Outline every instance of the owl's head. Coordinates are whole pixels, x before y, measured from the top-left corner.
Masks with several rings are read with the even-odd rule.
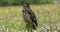
[[[30,4],[28,3],[23,3],[23,9],[28,10],[29,10],[30,6]]]
[[[28,3],[23,3],[23,7],[28,7],[29,9],[30,5],[29,3]]]

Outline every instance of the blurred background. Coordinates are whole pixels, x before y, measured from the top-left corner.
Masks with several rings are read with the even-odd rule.
[[[27,2],[34,5],[35,4],[41,4],[39,5],[44,4],[56,4],[60,3],[60,0],[0,0],[0,6],[8,6],[17,5],[21,5],[22,2]]]
[[[25,32],[26,30],[26,26],[22,16],[22,3],[25,2],[30,3],[32,11],[34,11],[36,15],[38,24],[38,28],[36,32],[60,32],[60,0],[0,0],[0,32]],[[35,31],[34,30],[34,32],[35,32]]]

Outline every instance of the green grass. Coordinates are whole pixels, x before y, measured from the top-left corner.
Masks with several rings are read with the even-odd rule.
[[[26,30],[25,25],[25,23],[22,16],[22,6],[8,6],[6,7],[0,7],[0,32],[4,32],[8,31],[9,32],[13,32],[17,31],[18,32],[22,30]],[[55,28],[54,29],[56,29],[56,25],[53,23],[57,22],[56,23],[56,24],[59,23],[60,23],[60,5],[59,4],[57,5],[31,5],[31,9],[35,12],[37,19],[39,28],[40,27],[42,27],[44,23],[45,25],[47,23],[49,25],[53,24],[53,27],[51,26],[53,29],[54,26],[55,25]]]

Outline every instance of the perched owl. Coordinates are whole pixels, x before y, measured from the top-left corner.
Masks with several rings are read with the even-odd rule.
[[[23,13],[23,18],[26,24],[26,27],[31,28],[35,30],[37,29],[37,21],[36,16],[32,10],[31,11],[30,4],[28,3],[23,3],[23,8],[22,15]]]

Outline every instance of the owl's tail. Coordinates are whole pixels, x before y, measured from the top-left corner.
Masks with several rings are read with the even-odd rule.
[[[33,25],[33,29],[36,30],[37,28],[37,26]]]

